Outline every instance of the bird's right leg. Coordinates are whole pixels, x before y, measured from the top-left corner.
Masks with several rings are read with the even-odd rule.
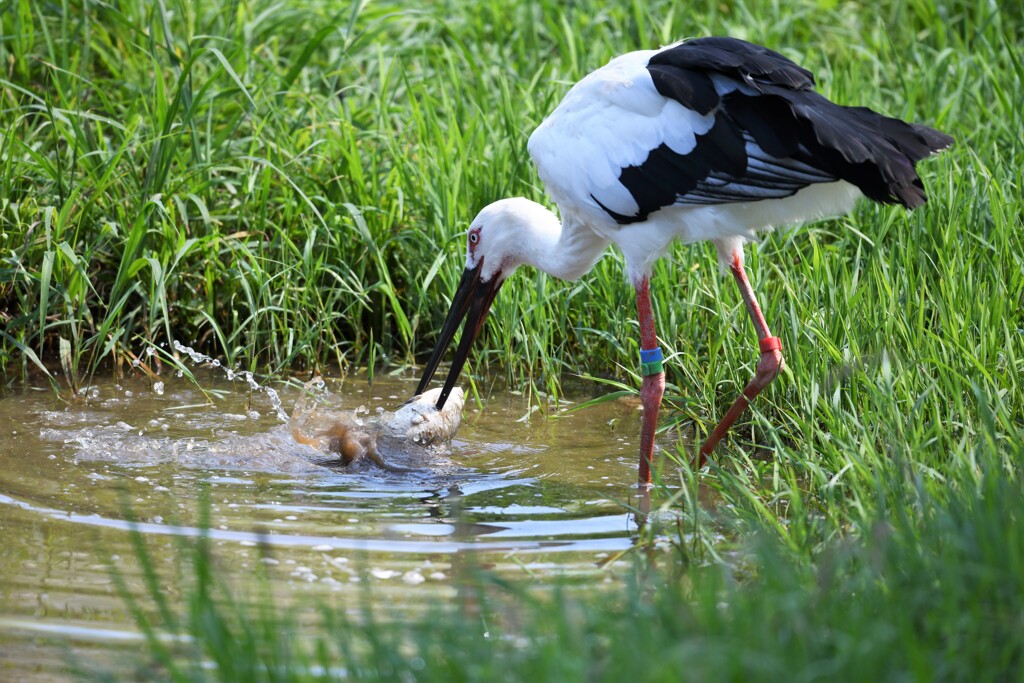
[[[658,415],[665,387],[665,377],[661,364],[661,352],[657,342],[649,286],[649,277],[645,276],[635,284],[641,341],[641,361],[642,383],[640,393],[643,410],[640,441],[640,454],[638,478],[638,486],[647,487],[651,482],[651,467],[653,462],[655,437]]]
[[[734,402],[701,448],[697,463],[698,468],[703,466],[707,458],[744,410],[755,398],[776,376],[782,364],[781,342],[778,337],[772,337],[743,267],[742,251],[737,250],[732,253],[729,267],[739,287],[741,294],[758,336],[761,355],[754,377]]]

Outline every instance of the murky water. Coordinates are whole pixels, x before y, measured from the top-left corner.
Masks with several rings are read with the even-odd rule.
[[[341,605],[365,599],[366,581],[372,585],[374,600],[386,609],[415,610],[455,593],[454,577],[467,559],[501,573],[594,582],[614,580],[616,568],[605,561],[631,546],[637,530],[628,509],[634,490],[639,415],[632,405],[612,402],[554,420],[526,419],[527,403],[516,395],[490,396],[482,412],[469,399],[461,428],[448,453],[438,454],[421,473],[393,473],[370,465],[346,470],[324,464],[324,455],[294,442],[267,394],[224,379],[222,372],[197,371],[202,389],[181,379],[165,379],[159,387],[142,378],[96,383],[81,401],[65,405],[49,388],[10,390],[0,398],[0,609],[0,679],[60,677],[65,656],[119,669],[123,653],[138,651],[136,627],[113,583],[111,565],[124,573],[132,590],[145,594],[129,533],[133,514],[158,566],[172,566],[180,552],[178,539],[199,534],[200,498],[208,492],[217,564],[227,584],[243,584],[261,564],[286,603],[309,595]],[[412,394],[414,379],[379,379],[371,386],[363,379],[329,382],[326,388],[352,407],[393,409]],[[276,386],[286,410],[301,396],[297,384]],[[167,595],[181,595],[183,579],[168,571]]]

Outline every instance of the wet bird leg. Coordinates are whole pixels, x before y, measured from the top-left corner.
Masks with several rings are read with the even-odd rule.
[[[743,267],[742,253],[738,252],[732,254],[731,269],[758,336],[761,355],[754,377],[734,402],[701,448],[696,464],[698,468],[703,466],[707,458],[744,410],[756,397],[776,376],[782,364],[781,342],[778,337],[771,336],[769,329]]]
[[[638,486],[648,486],[651,482],[651,467],[653,462],[654,444],[658,414],[665,388],[664,371],[659,371],[648,375],[645,368],[640,393],[643,410],[640,441],[640,454],[638,478]],[[652,351],[658,349],[651,302],[648,276],[644,276],[639,283],[635,284],[642,351]]]

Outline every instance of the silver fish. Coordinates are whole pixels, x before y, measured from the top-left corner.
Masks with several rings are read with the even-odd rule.
[[[455,435],[461,423],[461,417],[464,404],[464,391],[459,387],[454,388],[440,412],[435,406],[442,388],[438,387],[418,395],[395,411],[391,418],[382,422],[388,434],[422,446],[431,446],[450,441]]]

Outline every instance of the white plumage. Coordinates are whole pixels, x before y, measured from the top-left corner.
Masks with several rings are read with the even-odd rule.
[[[710,205],[676,204],[662,208],[643,222],[624,226],[617,223],[605,209],[629,216],[639,212],[638,203],[618,178],[623,168],[642,165],[652,150],[663,144],[682,156],[691,153],[696,146],[697,136],[707,133],[715,122],[715,112],[702,115],[659,93],[646,66],[657,50],[631,52],[616,58],[576,83],[558,106],[531,135],[527,146],[546,189],[565,220],[565,240],[572,242],[591,241],[574,233],[587,230],[616,245],[625,257],[628,278],[635,282],[646,273],[674,239],[684,242],[713,241],[724,266],[744,241],[754,238],[756,231],[846,213],[863,193],[845,181],[811,185],[789,197]],[[518,234],[517,243],[526,244],[536,239],[529,218],[508,229]],[[747,87],[721,76],[712,80],[719,96]],[[589,259],[590,252],[555,248],[559,260],[576,260],[581,265]],[[532,212],[519,198],[504,209],[503,213]],[[547,266],[559,271],[573,264],[551,263]],[[795,176],[804,170],[804,164],[793,163]],[[483,225],[485,216],[478,216],[473,225]],[[764,155],[754,142],[745,145]]]
[[[639,51],[618,57],[578,82],[530,137],[528,148],[548,192],[564,214],[585,214],[595,230],[614,222],[592,197],[597,198],[607,207],[621,214],[633,214],[639,209],[637,202],[618,179],[623,168],[642,164],[651,150],[664,143],[679,154],[688,154],[696,145],[696,135],[706,133],[714,123],[713,115],[703,116],[658,93],[645,66],[655,51]]]
[[[752,398],[773,379],[781,363],[781,342],[771,335],[743,269],[742,245],[760,230],[848,212],[858,197],[915,208],[926,200],[914,163],[952,143],[952,138],[930,128],[885,117],[865,108],[837,106],[814,91],[812,74],[771,50],[730,38],[706,38],[619,56],[579,81],[530,137],[528,146],[540,177],[562,217],[525,198],[502,199],[484,208],[470,224],[465,272],[417,392],[425,389],[462,319],[467,322],[437,407],[444,404],[501,283],[520,265],[530,265],[561,279],[574,280],[590,270],[611,242],[624,254],[627,276],[637,290],[644,382],[641,391],[645,414],[641,438],[640,481],[649,482],[655,421],[664,386],[656,340],[650,307],[649,280],[652,265],[673,240],[713,242],[723,266],[733,271],[758,335],[762,357],[755,377],[716,428],[700,452],[707,456]]]

